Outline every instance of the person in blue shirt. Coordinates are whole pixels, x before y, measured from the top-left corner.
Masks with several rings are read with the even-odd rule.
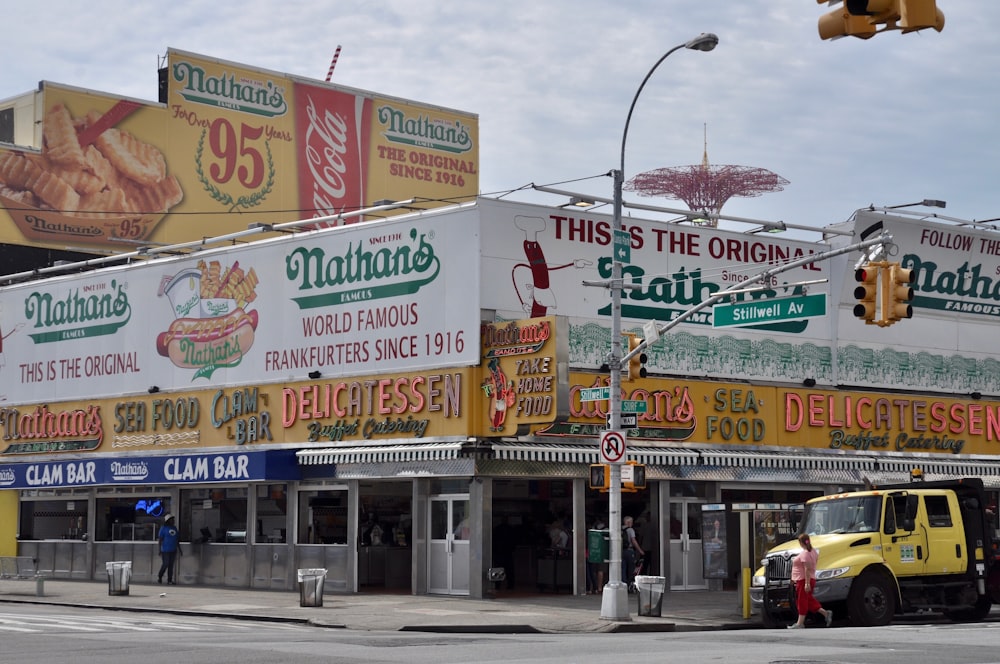
[[[157,537],[159,543],[162,563],[158,575],[158,583],[162,584],[165,571],[167,574],[168,584],[175,584],[174,574],[176,557],[179,549],[178,541],[179,531],[175,524],[173,515],[169,514],[165,517],[164,522],[159,531]]]

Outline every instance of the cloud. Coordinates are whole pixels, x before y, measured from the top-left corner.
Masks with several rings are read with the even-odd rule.
[[[40,0],[7,8],[8,33],[0,48],[5,67],[3,99],[34,89],[41,79],[150,100],[155,99],[157,59],[172,47],[262,68],[323,80],[337,44],[344,46],[333,80],[338,84],[476,113],[480,120],[481,187],[484,192],[507,191],[529,182],[548,183],[578,180],[586,193],[610,196],[611,179],[598,176],[617,166],[626,114],[642,78],[665,51],[707,30],[720,36],[719,48],[707,54],[682,50],[670,56],[651,77],[637,103],[626,146],[626,176],[659,167],[700,163],[706,124],[709,159],[714,163],[763,167],[791,180],[784,192],[728,202],[725,213],[821,226],[847,217],[858,207],[938,198],[948,201],[948,214],[980,219],[996,216],[997,93],[989,77],[1000,68],[1000,48],[990,32],[1000,19],[1000,3],[940,3],[947,14],[946,30],[821,42],[815,23],[830,7],[809,2],[645,0],[617,3],[594,0],[567,0],[445,3],[414,0],[375,0],[331,3],[262,1],[201,3],[188,0],[159,5],[112,0],[101,4]],[[651,202],[676,207],[678,202],[657,198]]]

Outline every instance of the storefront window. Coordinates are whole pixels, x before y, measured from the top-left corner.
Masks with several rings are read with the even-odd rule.
[[[100,541],[119,540],[136,541],[155,541],[157,533],[164,517],[171,512],[171,501],[167,494],[129,494],[120,496],[98,497],[96,501],[96,527],[95,540]]]
[[[19,538],[23,540],[66,539],[84,539],[88,536],[86,532],[88,512],[87,496],[74,496],[67,491],[67,495],[49,499],[22,501],[20,507],[20,517]]]
[[[299,491],[298,526],[298,544],[347,544],[348,522],[348,491],[344,490]]]
[[[256,543],[285,543],[287,539],[287,500],[286,502],[287,488],[285,484],[261,484],[256,487],[256,501],[257,524]]]
[[[180,524],[181,539],[201,542],[242,543],[247,542],[247,487],[212,487],[210,488],[186,489],[181,491],[181,500],[183,511]]]

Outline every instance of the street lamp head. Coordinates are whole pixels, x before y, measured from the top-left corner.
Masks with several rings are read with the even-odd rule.
[[[703,51],[712,51],[717,45],[719,40],[718,36],[712,33],[702,33],[697,37],[685,43],[684,47],[688,49]]]

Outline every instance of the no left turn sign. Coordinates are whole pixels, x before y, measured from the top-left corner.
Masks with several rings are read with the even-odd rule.
[[[614,464],[623,462],[625,457],[626,447],[626,436],[624,432],[620,431],[605,431],[601,433],[600,448],[600,455],[602,463]]]

